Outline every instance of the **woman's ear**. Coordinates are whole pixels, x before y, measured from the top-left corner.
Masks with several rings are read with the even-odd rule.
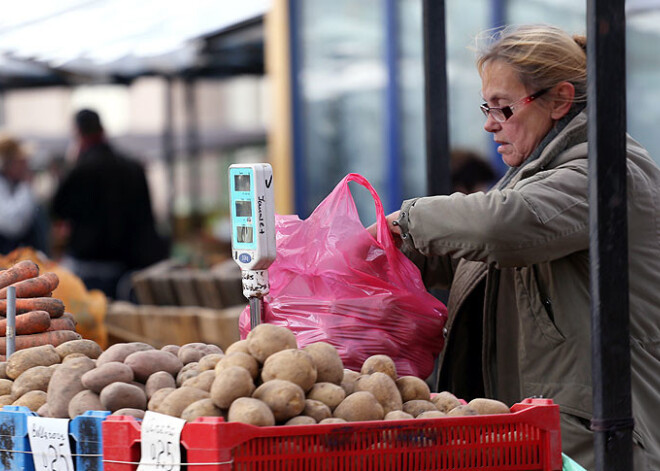
[[[555,88],[554,92],[551,96],[551,118],[555,120],[559,120],[568,113],[572,105],[575,94],[575,89],[572,83],[565,81],[559,83]]]

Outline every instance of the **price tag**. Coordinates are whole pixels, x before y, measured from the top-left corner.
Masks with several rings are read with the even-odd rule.
[[[30,446],[33,453],[34,468],[38,471],[74,471],[74,466],[72,460],[68,431],[69,419],[51,418],[45,418],[32,416],[28,416],[27,420],[29,440]]]
[[[137,471],[179,471],[181,462],[180,445],[180,437],[182,429],[186,422],[185,420],[162,414],[156,413],[151,411],[147,411],[142,422],[141,429],[141,458]]]

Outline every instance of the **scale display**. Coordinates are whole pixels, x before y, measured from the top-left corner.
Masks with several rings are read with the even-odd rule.
[[[254,270],[269,266],[275,258],[274,196],[272,185],[272,169],[270,165],[265,163],[257,164],[234,164],[229,167],[230,209],[232,232],[232,256],[243,270]]]

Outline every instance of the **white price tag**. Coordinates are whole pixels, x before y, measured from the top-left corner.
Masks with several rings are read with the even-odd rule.
[[[30,446],[33,453],[33,459],[35,470],[40,471],[74,471],[74,466],[72,461],[68,430],[69,419],[51,418],[46,418],[31,416],[27,416],[28,433]]]
[[[180,447],[180,437],[182,429],[186,422],[185,420],[170,416],[149,411],[147,411],[142,422],[141,429],[141,458],[137,471],[179,471],[181,462]]]

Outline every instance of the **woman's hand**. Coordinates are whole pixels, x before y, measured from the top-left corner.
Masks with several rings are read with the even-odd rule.
[[[400,211],[396,211],[386,216],[388,228],[392,235],[396,246],[400,247],[402,243],[401,232],[400,228],[396,222],[398,220]],[[367,230],[376,240],[377,236],[377,222],[367,228]]]

